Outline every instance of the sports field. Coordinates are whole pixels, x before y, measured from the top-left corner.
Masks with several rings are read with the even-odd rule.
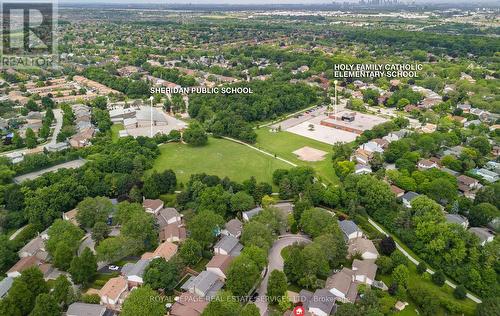
[[[292,133],[284,131],[278,132],[270,132],[268,127],[264,127],[257,130],[257,142],[255,146],[277,155],[298,165],[311,166],[316,170],[317,174],[323,182],[335,184],[339,181],[333,170],[331,159],[332,157],[332,146],[327,144]],[[316,162],[308,162],[298,159],[296,155],[293,152],[303,147],[306,146],[327,152],[324,160]]]
[[[253,175],[258,182],[263,181],[272,184],[272,175],[273,171],[280,168],[285,169],[291,168],[291,166],[270,156],[265,155],[245,146],[223,139],[209,138],[209,142],[206,146],[196,147],[178,143],[171,143],[160,146],[161,154],[154,163],[153,169],[160,171],[171,169],[175,172],[179,181],[183,182],[187,182],[191,174],[204,173],[221,177],[227,176],[232,180],[239,182],[248,179]]]

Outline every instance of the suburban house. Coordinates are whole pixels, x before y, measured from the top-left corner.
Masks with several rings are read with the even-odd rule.
[[[231,236],[224,235],[216,244],[214,247],[214,253],[217,254],[227,255],[234,256],[238,256],[243,248],[244,247],[240,244],[238,239]]]
[[[407,208],[411,208],[411,201],[417,197],[419,196],[419,194],[412,191],[410,191],[401,196],[401,199],[403,203],[403,205],[407,207]]]
[[[209,302],[195,294],[188,292],[183,292],[172,306],[169,315],[174,316],[197,316],[201,314],[207,306]]]
[[[391,185],[390,188],[391,190],[397,198],[399,198],[403,196],[405,192],[404,190],[394,185]]]
[[[210,271],[204,270],[198,276],[193,276],[181,286],[181,289],[197,295],[203,298],[211,299],[215,297],[218,291],[222,288],[224,284],[221,280],[218,275]]]
[[[33,256],[40,260],[45,261],[47,261],[49,255],[45,248],[45,239],[40,235],[30,241],[18,251],[18,254],[20,258],[28,257]]]
[[[0,299],[4,298],[7,294],[11,287],[14,280],[12,277],[4,277],[0,282]]]
[[[336,308],[335,307],[336,296],[326,289],[318,289],[313,293],[309,291],[305,290],[300,290],[299,297],[301,298],[304,309],[308,312],[316,316],[327,316],[335,313]]]
[[[7,276],[13,278],[19,277],[23,271],[31,267],[37,266],[41,268],[42,262],[35,256],[27,256],[22,258],[13,266],[6,272]]]
[[[482,186],[479,181],[479,180],[473,178],[465,175],[461,175],[457,177],[459,191],[460,190],[465,196],[473,194],[471,192],[481,188]]]
[[[260,213],[263,209],[262,207],[257,207],[253,209],[242,213],[242,216],[244,221],[248,221],[254,216]]]
[[[420,159],[417,164],[418,168],[424,170],[434,168],[438,168],[439,166],[435,161],[428,159]]]
[[[118,310],[128,294],[128,287],[127,280],[121,276],[117,276],[119,277],[111,278],[99,291],[99,295],[101,299],[101,303],[114,310]]]
[[[377,266],[373,260],[361,260],[355,259],[352,265],[352,269],[344,268],[339,272],[329,277],[326,282],[326,288],[341,301],[345,303],[354,303],[358,294],[357,285],[362,284],[373,285],[377,270]]]
[[[443,156],[445,156],[450,155],[456,157],[456,158],[460,156],[462,152],[465,148],[462,146],[456,146],[449,148],[445,150],[444,149]]]
[[[124,265],[121,271],[121,275],[125,278],[128,283],[128,286],[131,288],[144,284],[143,277],[145,270],[150,263],[150,259],[141,259],[135,263],[128,263]]]
[[[74,148],[80,148],[88,146],[90,143],[90,141],[94,135],[95,130],[91,127],[85,129],[71,137],[69,141],[70,145]]]
[[[354,272],[350,269],[344,267],[341,271],[329,277],[326,282],[326,288],[342,302],[347,303],[354,303],[357,297],[358,292],[357,288],[358,284],[353,281]]]
[[[154,252],[148,252],[144,253],[141,257],[141,259],[151,260],[157,258],[163,258],[167,261],[169,260],[177,253],[178,247],[177,245],[171,242],[167,241],[161,243],[155,250]]]
[[[348,256],[352,257],[359,253],[364,260],[375,260],[378,258],[379,254],[375,246],[371,240],[364,238],[356,238],[349,241],[348,248]]]
[[[357,238],[364,236],[362,232],[354,222],[350,220],[339,221],[340,230],[341,229],[344,235],[344,239],[348,241]]]
[[[477,175],[481,177],[485,180],[491,183],[495,182],[499,180],[499,174],[495,172],[484,168],[479,168],[481,169],[474,169],[473,172]]]
[[[68,306],[68,309],[66,313],[66,316],[103,316],[106,314],[107,310],[105,306],[97,304],[92,304],[77,302],[75,302]],[[112,313],[107,313],[110,314]]]
[[[481,247],[482,246],[487,245],[485,244],[493,241],[495,236],[494,235],[489,229],[480,227],[470,227],[468,231],[475,235],[479,238],[480,242]]]
[[[157,215],[159,211],[163,208],[164,204],[162,200],[158,199],[144,199],[143,203],[142,204],[146,212],[156,215]]]
[[[368,152],[373,153],[383,153],[384,151],[384,145],[379,142],[375,142],[377,141],[373,140],[361,145],[361,147],[362,149]],[[385,141],[386,143],[388,142],[386,141]]]
[[[224,235],[230,236],[235,238],[239,238],[241,235],[243,229],[243,225],[241,221],[235,218],[236,219],[232,219],[226,223],[224,229],[220,232]]]
[[[457,214],[446,213],[445,216],[446,222],[452,224],[457,224],[461,226],[465,229],[468,227],[469,223],[467,218],[461,215]]]
[[[160,229],[159,236],[160,242],[180,242],[184,241],[187,237],[187,232],[185,227],[183,224],[175,223],[171,223],[173,224],[169,224],[164,227]]]
[[[376,274],[378,266],[371,260],[362,260],[354,259],[352,265],[352,269],[354,272],[354,281],[366,284],[371,285],[375,279]]]
[[[79,225],[77,220],[76,217],[78,213],[78,209],[74,208],[76,209],[69,210],[71,211],[65,212],[63,214],[63,220],[65,220],[69,221],[76,226],[78,226]]]
[[[358,163],[367,165],[373,157],[373,153],[371,152],[369,152],[361,148],[358,148],[355,152],[353,156],[351,157],[351,161],[355,161]]]
[[[218,254],[214,256],[213,256],[211,260],[207,263],[206,268],[207,271],[212,272],[218,275],[221,279],[226,279],[226,273],[228,269],[231,262],[233,261],[234,257],[227,255],[222,255]]]
[[[372,170],[370,166],[369,165],[361,164],[357,163],[355,167],[355,174],[367,174],[372,173]]]
[[[175,208],[164,208],[160,209],[156,216],[157,223],[159,224],[160,228],[164,227],[169,224],[177,223],[180,224],[182,220],[182,216],[179,213]]]

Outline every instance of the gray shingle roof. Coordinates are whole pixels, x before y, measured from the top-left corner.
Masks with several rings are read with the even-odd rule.
[[[77,302],[72,304],[68,307],[67,315],[70,316],[99,316],[103,315],[106,311],[106,310],[105,306],[96,304],[90,304]]]
[[[245,215],[246,215],[247,218],[250,219],[254,216],[261,212],[264,209],[261,207],[257,207],[253,209],[242,213]]]
[[[411,201],[415,198],[419,196],[419,194],[415,192],[410,191],[406,193],[401,197],[401,198],[410,202]]]
[[[458,224],[462,224],[467,222],[467,219],[463,216],[456,214],[446,214],[445,217],[447,222],[450,223]]]
[[[349,220],[343,220],[345,221],[340,221],[339,224],[340,228],[344,234],[348,236],[349,235],[355,232],[361,231],[360,230],[356,224],[353,221]]]
[[[224,235],[217,243],[214,248],[218,248],[223,250],[229,254],[234,254],[234,252],[242,249],[242,246],[237,238],[230,236]]]
[[[4,297],[7,293],[11,287],[14,279],[10,277],[7,277],[0,281],[0,298]]]
[[[218,290],[220,290],[224,284],[215,273],[206,270],[201,272],[198,276],[192,277],[181,287],[183,289],[193,293],[196,290],[202,293],[204,297],[214,297]]]
[[[140,260],[135,263],[136,264],[130,263],[128,263],[123,266],[122,270],[122,274],[128,277],[136,275],[137,276],[142,277],[147,266],[149,265],[150,261],[147,259],[140,259]]]
[[[334,307],[336,299],[336,296],[331,293],[326,289],[320,289],[316,290],[311,298],[308,303],[308,308],[315,308],[319,309],[324,312],[328,315],[331,314],[332,311]]]

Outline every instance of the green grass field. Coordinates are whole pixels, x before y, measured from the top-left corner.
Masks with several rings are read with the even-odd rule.
[[[178,179],[182,182],[187,182],[191,174],[204,173],[221,177],[227,176],[232,180],[240,182],[249,178],[254,175],[258,182],[264,181],[272,184],[272,173],[278,168],[287,169],[291,166],[283,162],[258,152],[245,146],[223,139],[209,138],[209,142],[206,146],[196,147],[178,143],[171,143],[160,146],[161,154],[154,163],[153,169],[159,171],[171,169],[176,173]]]
[[[256,131],[258,136],[256,146],[290,161],[298,165],[310,166],[315,169],[320,179],[326,183],[334,184],[338,183],[338,179],[334,172],[331,161],[332,153],[332,146],[327,144],[285,131],[276,133],[270,132],[267,126]],[[307,146],[324,151],[328,153],[323,161],[317,162],[308,162],[300,160],[292,152],[303,147]]]
[[[119,136],[119,131],[124,129],[124,125],[122,124],[115,124],[111,126],[111,133],[112,141],[115,142],[118,140]]]

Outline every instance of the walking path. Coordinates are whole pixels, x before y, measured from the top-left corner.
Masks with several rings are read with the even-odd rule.
[[[416,265],[418,265],[419,261],[412,256],[402,247],[401,247],[399,243],[395,241],[396,246],[398,250],[402,252],[410,261]],[[375,222],[370,218],[368,218],[369,223],[374,227],[380,232],[386,236],[391,236],[386,232]],[[475,296],[470,293],[467,293],[466,296],[470,299],[476,303],[482,303],[482,302],[479,298]],[[454,289],[456,288],[456,285],[447,279],[446,279],[445,283],[449,286]],[[427,272],[431,275],[435,273],[434,271],[428,268],[426,271]]]

